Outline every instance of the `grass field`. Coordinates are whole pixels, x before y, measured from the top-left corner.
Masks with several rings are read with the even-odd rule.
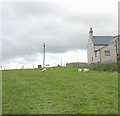
[[[2,72],[3,92],[3,101],[2,105],[3,109],[3,114],[117,114],[118,112],[118,74],[115,72],[104,72],[90,71],[86,73],[80,72],[78,73],[76,68],[63,68],[59,67],[61,68],[49,68],[46,72],[42,72],[40,69],[24,70],[14,70],[4,71]]]

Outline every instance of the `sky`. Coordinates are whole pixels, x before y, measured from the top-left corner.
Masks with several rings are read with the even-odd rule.
[[[0,36],[2,49],[0,50],[1,56],[1,64],[3,68],[9,69],[9,68],[13,69],[17,68],[18,69],[22,67],[29,68],[37,67],[37,65],[42,65],[43,59],[43,44],[45,41],[46,47],[46,56],[45,63],[51,66],[56,66],[61,63],[64,67],[66,63],[75,62],[87,62],[87,45],[89,36],[88,34],[90,26],[92,27],[95,35],[117,35],[118,31],[118,0],[2,0],[0,10],[1,13],[0,18]]]

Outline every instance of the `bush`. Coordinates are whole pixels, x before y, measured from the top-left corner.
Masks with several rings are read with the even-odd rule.
[[[116,63],[111,63],[109,64],[95,64],[91,65],[91,69],[99,71],[107,71],[111,72],[114,71],[118,71],[118,64]]]

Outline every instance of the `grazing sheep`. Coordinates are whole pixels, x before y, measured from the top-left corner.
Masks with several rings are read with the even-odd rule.
[[[42,72],[44,72],[48,69],[44,68],[43,67]]]
[[[84,71],[82,72],[88,72],[90,70],[86,68],[82,70]]]
[[[80,68],[78,68],[78,72],[81,72],[83,70]]]

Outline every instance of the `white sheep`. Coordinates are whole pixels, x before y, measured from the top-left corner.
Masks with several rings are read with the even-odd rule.
[[[83,70],[80,68],[78,68],[78,72],[81,72]]]
[[[85,69],[84,67],[83,72],[88,72],[90,70],[86,68]]]
[[[48,69],[44,68],[43,67],[42,72],[44,72]]]

